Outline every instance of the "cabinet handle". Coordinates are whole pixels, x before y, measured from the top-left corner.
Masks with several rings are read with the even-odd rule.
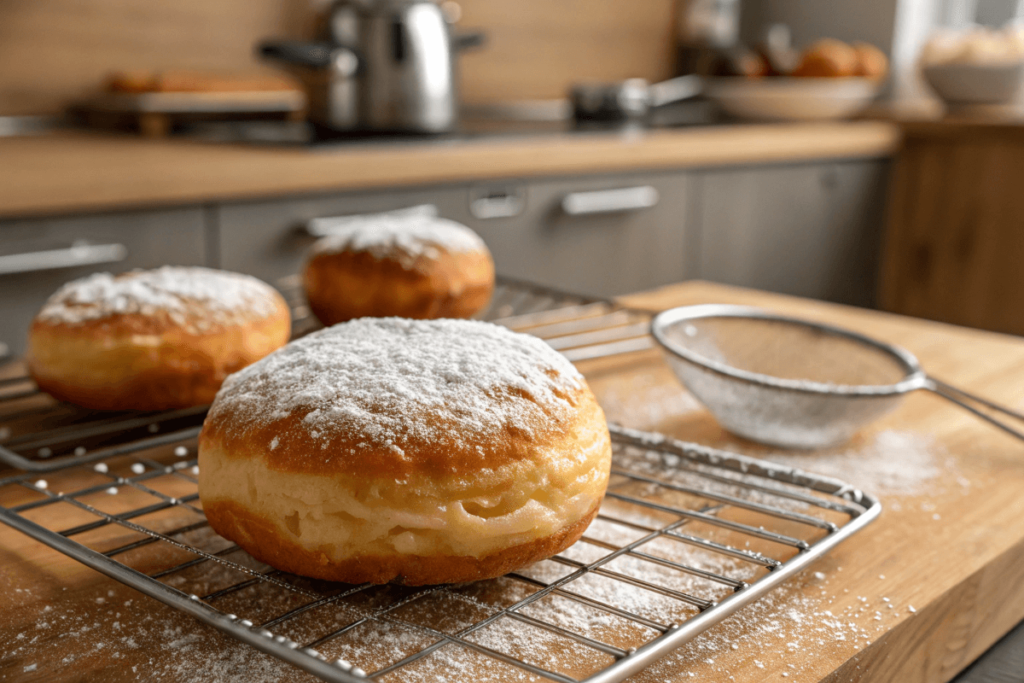
[[[525,207],[525,197],[520,193],[501,193],[475,198],[470,203],[470,213],[476,218],[482,220],[514,217],[522,213]]]
[[[638,186],[628,188],[570,193],[564,196],[561,203],[562,209],[565,213],[572,216],[601,214],[641,210],[656,206],[660,198],[657,190],[651,186]]]
[[[340,229],[355,222],[377,217],[405,218],[418,217],[437,217],[439,213],[438,206],[431,204],[423,204],[389,211],[330,217],[322,217],[309,220],[304,227],[307,234],[314,237],[322,237],[334,234]]]
[[[52,270],[119,262],[123,261],[127,258],[128,250],[123,244],[105,244],[101,245],[75,244],[68,248],[0,256],[0,275],[7,275]]]

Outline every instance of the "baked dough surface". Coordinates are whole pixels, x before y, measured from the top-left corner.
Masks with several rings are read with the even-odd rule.
[[[26,359],[30,372],[41,389],[62,400],[99,410],[164,410],[210,404],[226,377],[285,344],[290,336],[290,312],[282,296],[267,284],[247,276],[201,268],[166,267],[151,271],[136,271],[116,276],[104,272],[65,285],[48,300],[30,327]]]
[[[315,244],[303,272],[303,282],[311,310],[326,325],[366,316],[380,317],[395,316],[418,319],[468,318],[486,306],[493,291],[495,274],[493,260],[484,242],[468,227],[442,218],[422,216],[375,216],[352,220]]]
[[[582,377],[566,359],[539,340],[480,322],[360,319],[307,336],[228,379],[212,407],[199,440],[200,496],[213,529],[275,567],[323,579],[424,584],[466,581],[498,575],[557,552],[576,541],[595,514],[608,482],[611,447],[604,415]]]

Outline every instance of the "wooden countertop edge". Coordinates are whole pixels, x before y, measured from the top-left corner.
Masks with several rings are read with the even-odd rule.
[[[1024,136],[1024,119],[991,117],[993,118],[947,116],[940,118],[929,117],[896,119],[896,123],[905,137],[916,139],[926,139],[931,141],[995,139],[1002,142],[1019,142]]]
[[[948,681],[963,671],[1024,619],[1024,541],[1012,547],[922,609],[873,642],[824,679],[821,683],[843,683],[850,681],[869,683]],[[925,641],[952,645],[944,647],[921,647]]]
[[[559,135],[511,137],[308,149],[263,148],[178,141],[153,141],[91,133],[62,133],[33,137],[0,139],[0,217],[35,216],[157,206],[170,206],[365,189],[467,182],[485,179],[518,178],[808,161],[818,159],[870,158],[891,155],[898,146],[899,128],[885,121],[728,126],[649,131],[627,134]]]

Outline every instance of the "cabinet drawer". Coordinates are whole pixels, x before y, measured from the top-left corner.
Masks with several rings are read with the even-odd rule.
[[[712,281],[861,306],[873,305],[888,166],[886,161],[854,161],[716,171],[705,174],[700,181],[701,206],[700,277]]]
[[[465,192],[449,188],[426,188],[422,189],[338,195],[226,205],[217,209],[218,240],[221,266],[226,269],[251,274],[274,284],[281,278],[298,273],[305,259],[306,252],[315,240],[303,228],[310,219],[388,211],[424,204],[436,205],[441,216],[464,221]]]
[[[3,299],[3,314],[0,318],[0,339],[15,356],[23,353],[28,326],[46,299],[65,282],[96,272],[121,272],[135,268],[152,268],[167,264],[182,265],[205,265],[206,261],[203,213],[199,208],[156,212],[138,212],[71,218],[0,221],[0,289]]]
[[[678,281],[687,277],[688,176],[680,172],[532,182],[521,186],[494,184],[491,191],[485,185],[470,191],[474,209],[470,224],[480,233],[493,252],[499,273],[577,292],[608,296],[642,290]],[[480,197],[486,198],[498,209],[511,206],[521,209],[514,215],[501,215],[512,211],[494,210],[494,218],[487,218],[488,211],[480,211]]]

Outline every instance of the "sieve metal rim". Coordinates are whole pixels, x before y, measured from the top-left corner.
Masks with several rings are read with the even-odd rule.
[[[760,308],[727,304],[700,304],[669,309],[658,314],[651,322],[651,334],[663,349],[682,360],[725,377],[747,383],[794,393],[851,398],[874,398],[900,395],[927,387],[928,379],[915,356],[904,349],[843,328],[775,313]],[[664,332],[670,326],[683,322],[709,318],[752,318],[797,325],[835,336],[843,337],[874,348],[895,358],[907,371],[902,381],[888,385],[836,385],[804,380],[787,379],[743,370],[707,358],[675,344]]]

